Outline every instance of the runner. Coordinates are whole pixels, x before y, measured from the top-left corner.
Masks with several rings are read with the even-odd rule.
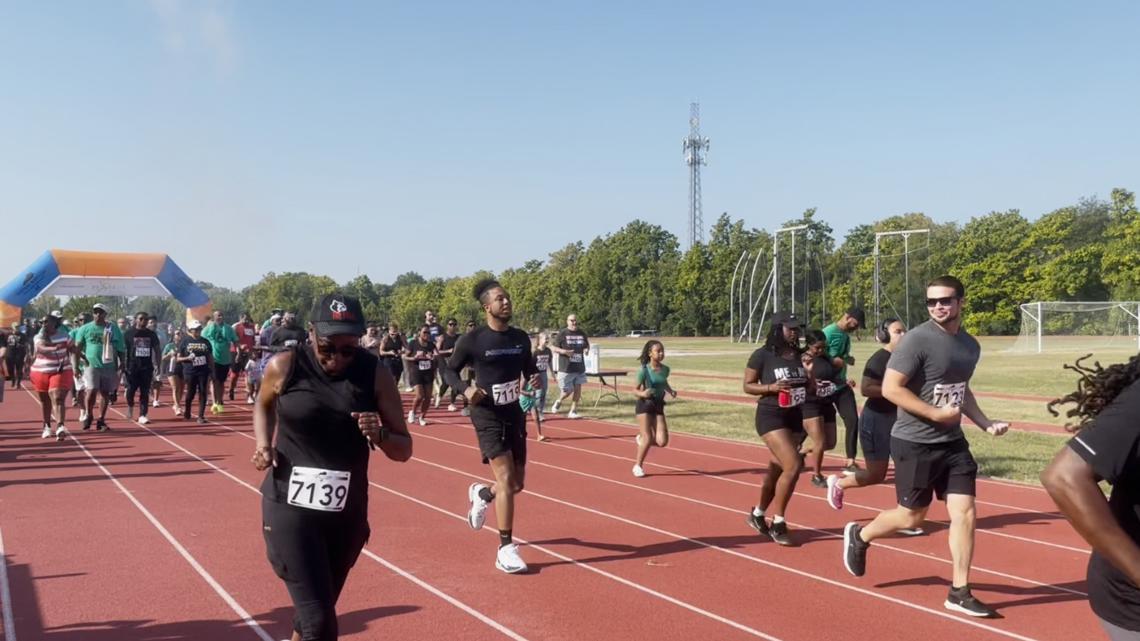
[[[429,325],[422,325],[416,339],[410,343],[406,349],[405,356],[409,373],[408,378],[414,389],[415,395],[407,419],[408,423],[417,422],[422,426],[427,425],[426,414],[430,405],[432,388],[436,367],[434,355],[436,350],[436,344],[431,339]]]
[[[54,433],[57,441],[63,441],[66,435],[65,422],[65,401],[68,390],[72,388],[73,376],[69,353],[72,348],[72,342],[67,332],[62,329],[60,317],[46,316],[43,321],[42,330],[34,337],[34,359],[30,374],[32,384],[38,394],[42,411],[43,425],[42,438],[52,437],[52,422],[53,406],[56,419],[56,428]]]
[[[882,512],[864,527],[852,521],[845,526],[843,564],[853,576],[864,576],[868,545],[874,540],[903,528],[920,527],[934,495],[945,501],[950,518],[950,548],[953,565],[952,584],[944,606],[950,610],[977,617],[995,617],[996,612],[971,594],[969,579],[974,546],[976,465],[960,425],[963,413],[990,435],[1001,436],[1008,430],[1008,423],[991,421],[979,407],[968,385],[981,354],[978,342],[961,327],[961,311],[965,295],[964,285],[954,276],[940,276],[927,285],[926,300],[930,320],[910,331],[889,359],[882,386],[884,397],[897,405],[897,420],[892,430],[891,456],[895,462],[895,483],[898,508]]]
[[[195,319],[190,321],[187,326],[188,336],[184,337],[179,345],[177,359],[183,366],[182,372],[185,389],[182,418],[189,420],[191,416],[191,411],[195,397],[199,398],[197,423],[206,425],[205,412],[209,384],[216,368],[213,359],[214,349],[212,343],[202,336],[202,323]]]
[[[20,324],[14,322],[11,326],[11,331],[6,338],[7,349],[5,356],[5,364],[7,373],[13,389],[18,388],[23,381],[27,356],[27,345],[26,336],[20,330]]]
[[[807,349],[802,358],[810,379],[805,402],[802,407],[804,429],[812,442],[812,448],[806,455],[812,471],[811,482],[815,487],[826,488],[826,481],[822,474],[822,465],[825,452],[834,449],[836,442],[836,430],[834,397],[836,390],[833,380],[837,375],[837,369],[827,357],[827,337],[822,331],[812,330],[807,333]]]
[[[282,322],[281,326],[274,329],[270,339],[270,345],[271,351],[276,352],[287,351],[298,345],[303,345],[307,340],[307,333],[296,323],[296,312],[285,312],[282,318]]]
[[[783,546],[794,545],[788,531],[785,514],[803,464],[798,450],[804,438],[802,407],[806,399],[807,373],[802,364],[798,344],[803,325],[796,315],[784,312],[775,312],[765,345],[752,353],[745,370],[743,388],[745,393],[759,397],[755,415],[755,426],[758,434],[773,455],[761,486],[760,500],[748,515],[747,523],[760,534]],[[769,526],[764,517],[769,513],[773,516]]]
[[[856,461],[859,420],[853,388],[854,382],[847,378],[847,367],[855,364],[855,360],[850,353],[851,340],[849,335],[860,327],[865,326],[865,314],[861,308],[854,307],[847,310],[837,322],[823,328],[823,332],[827,338],[827,355],[838,372],[832,380],[836,387],[836,391],[833,402],[843,420],[845,428],[845,470],[853,472],[859,469]]]
[[[443,367],[454,351],[454,347],[459,337],[457,332],[458,324],[456,319],[451,318],[447,320],[445,332],[436,339],[437,355],[437,368],[439,372],[439,389],[434,400],[434,407],[438,408],[444,395],[448,390],[448,384],[442,375]],[[455,412],[457,408],[455,403],[458,392],[452,387],[447,412]]]
[[[151,383],[159,367],[161,343],[156,333],[146,327],[148,318],[146,312],[138,312],[135,316],[135,328],[128,331],[125,337],[127,348],[126,369],[127,385],[126,389],[127,421],[132,420],[134,415],[134,398],[137,390],[140,409],[139,423],[144,425],[150,422],[147,414]]]
[[[581,417],[577,412],[577,406],[580,399],[582,386],[587,382],[584,354],[589,348],[589,340],[585,333],[579,329],[576,314],[567,317],[567,326],[558,336],[552,349],[554,353],[559,354],[558,378],[561,394],[551,407],[551,412],[557,414],[564,400],[572,397],[571,408],[567,416],[570,420]]]
[[[889,467],[891,430],[896,420],[896,405],[882,396],[882,385],[888,360],[906,333],[906,326],[899,319],[887,318],[876,328],[875,339],[884,346],[868,359],[863,372],[860,390],[866,399],[860,419],[859,436],[865,460],[865,469],[844,476],[830,475],[827,480],[829,506],[842,510],[845,491],[852,488],[879,484],[884,481]],[[913,534],[922,532],[908,529],[904,534]]]
[[[92,311],[94,320],[79,328],[76,335],[76,349],[79,357],[84,363],[84,384],[87,391],[85,411],[83,415],[83,430],[91,429],[96,395],[100,398],[100,416],[95,425],[98,431],[106,431],[110,428],[106,423],[105,418],[109,405],[112,401],[111,395],[116,391],[126,354],[126,350],[123,336],[116,325],[107,321],[108,308],[100,303],[93,306]]]
[[[382,338],[379,332],[378,326],[371,322],[367,327],[365,335],[360,339],[360,346],[366,351],[379,358],[379,349]]]
[[[238,344],[238,338],[233,328],[223,322],[224,316],[220,310],[215,310],[211,319],[201,333],[201,336],[210,342],[212,349],[213,366],[212,377],[212,399],[211,410],[215,415],[223,412],[225,384],[231,372],[233,360],[232,352]]]
[[[237,339],[236,349],[231,351],[233,358],[230,376],[230,382],[228,397],[231,402],[235,400],[235,389],[239,378],[246,374],[246,403],[252,405],[254,401],[252,384],[247,374],[247,366],[253,356],[253,350],[256,341],[257,327],[247,311],[240,315],[240,320],[231,327]]]
[[[71,351],[71,361],[73,372],[73,378],[74,388],[72,405],[80,407],[80,414],[79,419],[82,424],[86,417],[86,386],[82,361],[79,356],[78,350],[74,347],[77,342],[79,329],[92,320],[90,314],[82,313],[75,317],[72,328],[69,332],[73,347]]]
[[[399,382],[404,371],[403,355],[407,345],[397,323],[393,321],[388,323],[388,331],[381,339],[378,350],[381,362],[388,370],[395,381]]]
[[[1140,472],[1140,433],[1135,419],[1140,413],[1140,355],[1135,355],[1128,362],[1103,368],[1097,363],[1091,368],[1081,364],[1088,356],[1065,368],[1077,371],[1082,376],[1076,391],[1049,404],[1048,410],[1056,416],[1055,404],[1074,404],[1065,416],[1079,418],[1079,424],[1068,428],[1077,434],[1057,455],[1041,476],[1042,483],[1061,511],[1093,549],[1087,571],[1089,603],[1112,641],[1140,641],[1140,485],[1136,481]],[[1112,485],[1111,497],[1106,500],[1099,486],[1102,480]]]
[[[186,335],[181,329],[176,329],[173,333],[173,339],[163,348],[162,359],[164,364],[162,370],[169,379],[171,384],[173,397],[172,410],[176,416],[183,412],[182,397],[184,390],[183,366],[178,359],[181,344]]]
[[[474,295],[484,309],[486,325],[466,334],[460,339],[444,373],[450,384],[466,396],[483,461],[490,464],[495,478],[495,484],[473,483],[468,490],[470,505],[467,522],[476,531],[484,526],[487,506],[494,500],[500,542],[495,567],[506,573],[526,572],[529,568],[519,555],[517,545],[513,542],[514,496],[524,489],[526,453],[526,416],[519,403],[522,377],[535,389],[538,385],[538,375],[530,353],[530,340],[526,333],[510,326],[512,308],[509,295],[496,280],[484,279],[475,285]],[[474,367],[475,381],[470,385],[461,379],[461,371],[468,366]]]
[[[675,399],[677,395],[668,383],[669,367],[663,363],[665,352],[662,342],[650,339],[643,347],[639,360],[642,365],[636,376],[636,387],[635,394],[638,398],[635,409],[639,430],[636,440],[637,447],[635,463],[632,469],[633,476],[640,478],[646,476],[643,468],[644,462],[650,448],[654,446],[662,448],[667,446],[669,437],[665,412],[665,394],[669,393]]]
[[[274,317],[283,318],[284,314],[283,310],[279,308],[275,308],[271,310],[270,315],[262,324],[260,329],[263,331],[271,326],[273,321]]]
[[[544,441],[548,438],[543,434],[542,425],[544,419],[546,398],[549,385],[549,372],[551,368],[553,355],[548,343],[548,333],[540,332],[536,338],[533,354],[536,369],[538,373],[539,386],[534,391],[532,411],[535,417],[538,441]]]
[[[263,390],[253,411],[256,448],[251,461],[257,471],[268,471],[261,486],[263,530],[267,556],[276,575],[284,582],[295,608],[292,639],[330,641],[339,638],[335,607],[349,572],[370,535],[368,520],[369,450],[378,446],[390,460],[407,461],[412,455],[412,442],[401,416],[400,399],[393,380],[377,359],[358,347],[363,317],[358,300],[333,293],[322,298],[313,309],[309,345],[274,357],[265,373]]]
[[[435,343],[440,335],[444,334],[444,328],[437,322],[436,317],[433,311],[427,310],[425,313],[425,320],[424,325],[428,327],[431,341]]]
[[[165,351],[160,355],[158,365],[155,369],[152,384],[152,399],[151,406],[157,409],[161,405],[160,400],[163,381],[167,374],[164,365],[164,361]],[[156,334],[163,349],[169,342],[170,336],[162,325],[161,327],[153,316],[148,318],[147,328]]]

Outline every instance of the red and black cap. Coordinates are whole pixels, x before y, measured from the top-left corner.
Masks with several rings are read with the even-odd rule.
[[[365,323],[361,304],[357,298],[338,293],[326,295],[317,301],[310,315],[310,320],[313,324],[318,336],[324,337],[336,335],[351,335],[359,337],[364,334]]]

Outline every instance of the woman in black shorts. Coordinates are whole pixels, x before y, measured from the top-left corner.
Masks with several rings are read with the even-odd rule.
[[[780,545],[792,545],[784,515],[802,467],[802,462],[798,450],[805,436],[801,409],[807,394],[807,373],[802,365],[799,344],[802,322],[794,314],[776,312],[765,344],[752,354],[745,369],[743,387],[745,393],[759,397],[755,418],[756,430],[773,455],[762,484],[760,500],[748,515],[748,523],[762,535],[767,536]],[[764,519],[769,511],[772,515],[771,526]]]
[[[363,330],[363,315],[358,300],[332,293],[319,301],[313,311],[308,343],[279,354],[268,362],[254,410],[256,449],[251,461],[259,471],[269,470],[261,487],[263,531],[268,558],[275,572],[285,583],[295,607],[292,641],[334,641],[338,634],[335,606],[348,574],[370,534],[367,518],[367,499],[369,450],[378,446],[390,460],[407,461],[412,455],[412,442],[404,424],[398,391],[388,369],[379,364],[378,359],[357,345]]]
[[[663,363],[665,352],[662,342],[650,339],[644,346],[639,359],[642,365],[636,376],[636,394],[638,398],[635,408],[639,429],[636,439],[637,449],[635,464],[632,470],[634,476],[640,478],[645,476],[643,465],[650,448],[654,446],[664,448],[668,443],[668,431],[665,413],[665,394],[669,393],[675,399],[676,393],[668,383],[669,367]]]
[[[431,340],[430,328],[423,324],[414,340],[409,343],[406,349],[406,359],[408,363],[408,381],[414,391],[415,395],[407,419],[409,423],[418,421],[421,426],[427,425],[426,416],[431,401],[436,369],[436,344]]]
[[[832,399],[837,390],[833,380],[839,373],[827,356],[827,338],[821,331],[813,330],[808,332],[807,349],[802,357],[802,361],[808,372],[810,381],[805,402],[802,408],[804,429],[812,442],[812,449],[807,452],[806,456],[812,471],[811,481],[812,485],[822,488],[826,487],[826,481],[822,474],[822,465],[825,452],[833,449],[836,444],[836,408]]]

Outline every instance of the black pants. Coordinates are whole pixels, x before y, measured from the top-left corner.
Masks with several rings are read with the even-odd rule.
[[[859,424],[855,395],[851,387],[845,385],[833,398],[833,402],[844,423],[845,431],[845,454],[848,459],[855,459],[857,451]]]
[[[185,388],[184,395],[184,416],[189,417],[194,398],[198,396],[198,418],[204,418],[208,394],[208,390],[213,374],[207,369],[198,370],[184,371]]]
[[[5,357],[7,371],[12,383],[13,387],[17,387],[24,377],[25,355],[18,353],[14,354],[10,353]]]
[[[126,401],[129,408],[134,406],[134,399],[137,389],[140,399],[140,416],[146,416],[149,403],[151,386],[154,374],[153,369],[140,369],[128,371],[127,376],[126,397]]]
[[[266,499],[262,501],[263,531],[268,559],[274,571],[285,583],[295,609],[293,629],[301,634],[302,641],[333,641],[338,634],[335,606],[348,576],[370,534],[364,510],[359,510],[359,515],[317,513]]]

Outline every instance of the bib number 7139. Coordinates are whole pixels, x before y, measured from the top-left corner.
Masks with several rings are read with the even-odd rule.
[[[290,475],[288,504],[317,511],[338,512],[343,510],[348,495],[351,473],[346,471],[336,471],[310,467],[294,466]]]

